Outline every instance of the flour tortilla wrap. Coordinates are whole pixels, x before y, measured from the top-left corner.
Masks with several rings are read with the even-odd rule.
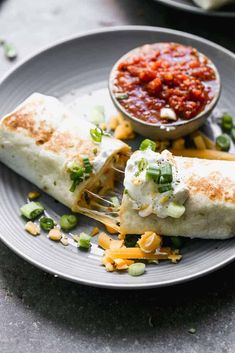
[[[75,212],[80,212],[86,214],[104,222],[109,223],[104,216],[93,210],[89,209],[84,200],[84,190],[87,189],[96,192],[111,178],[113,178],[113,171],[112,166],[116,163],[122,163],[122,156],[129,152],[129,148],[125,143],[111,137],[102,136],[102,143],[94,143],[90,136],[90,129],[95,127],[88,122],[77,118],[56,98],[36,93],[34,93],[13,111],[8,115],[4,117],[0,123],[0,161]],[[68,164],[74,161],[81,164],[84,157],[88,157],[93,167],[93,171],[89,178],[80,183],[76,188],[74,192],[69,191],[72,183],[68,169]]]
[[[170,236],[181,236],[193,238],[214,239],[225,239],[234,237],[235,233],[235,163],[228,161],[221,161],[205,160],[194,158],[174,157],[179,169],[183,171],[182,175],[185,183],[189,191],[189,195],[184,204],[185,208],[185,212],[180,218],[176,219],[171,217],[161,218],[154,214],[144,217],[139,216],[138,211],[134,209],[132,201],[128,194],[124,194],[120,212],[120,228],[122,233],[127,234],[142,234],[146,231],[153,231],[159,234]]]

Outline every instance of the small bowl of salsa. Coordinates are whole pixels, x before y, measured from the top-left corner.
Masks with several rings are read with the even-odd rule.
[[[175,43],[161,43],[147,44],[132,50],[123,56],[116,62],[111,71],[109,81],[109,92],[114,103],[117,108],[127,119],[131,120],[134,130],[142,135],[152,138],[165,139],[174,139],[188,134],[199,128],[211,113],[219,98],[221,89],[221,84],[218,70],[210,59],[193,47]]]

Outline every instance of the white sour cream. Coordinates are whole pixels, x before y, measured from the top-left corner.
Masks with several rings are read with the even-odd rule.
[[[154,152],[150,149],[134,152],[129,160],[128,160],[125,172],[124,186],[127,191],[130,198],[132,200],[133,208],[136,209],[141,217],[145,217],[155,213],[159,218],[164,218],[171,216],[168,212],[168,207],[170,203],[175,203],[178,205],[183,205],[189,194],[188,188],[184,182],[182,173],[178,169],[175,161],[171,153],[166,150],[161,153],[162,154]],[[139,172],[138,163],[141,159],[145,159],[150,164],[152,163],[163,164],[167,162],[171,164],[173,177],[172,186],[173,190],[167,191],[163,193],[159,193],[157,184],[153,181],[146,177],[146,167],[143,171]]]

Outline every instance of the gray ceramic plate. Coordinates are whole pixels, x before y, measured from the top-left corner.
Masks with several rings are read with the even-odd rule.
[[[231,52],[219,46],[201,38],[184,33],[165,29],[148,27],[133,27],[129,26],[107,30],[91,32],[62,42],[42,51],[20,65],[3,79],[0,85],[0,112],[1,116],[8,112],[34,91],[57,96],[65,100],[72,99],[74,93],[81,95],[107,86],[109,71],[115,61],[127,51],[142,44],[160,41],[173,41],[192,45],[205,54],[211,57],[217,66],[221,76],[223,87],[220,106],[225,107],[231,114],[235,115],[234,97],[234,88],[235,57]],[[189,241],[183,250],[183,259],[179,264],[175,265],[166,262],[161,264],[148,266],[146,274],[140,277],[131,277],[127,274],[107,273],[100,264],[100,249],[94,244],[90,253],[82,252],[72,246],[64,247],[60,244],[49,241],[44,233],[35,239],[23,230],[24,222],[19,215],[19,207],[25,203],[27,193],[31,191],[34,187],[0,163],[0,232],[2,241],[18,254],[28,261],[44,270],[73,281],[90,285],[114,288],[141,288],[165,286],[189,280],[206,274],[219,268],[232,261],[235,257],[235,239],[226,241]],[[68,210],[48,196],[43,194],[42,202],[46,205],[48,212],[56,218]],[[90,231],[95,223],[84,217],[80,217],[78,231],[85,230]]]
[[[235,6],[234,4],[230,4],[218,10],[208,11],[202,9],[196,5],[193,1],[194,0],[154,0],[163,3],[169,6],[183,10],[190,12],[208,16],[222,17],[227,18],[234,18],[235,16]]]

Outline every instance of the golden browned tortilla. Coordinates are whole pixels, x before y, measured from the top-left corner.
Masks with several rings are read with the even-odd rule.
[[[34,93],[12,112],[3,118],[0,123],[0,161],[28,180],[42,189],[75,212],[80,212],[91,215],[92,210],[87,209],[87,205],[84,199],[84,190],[91,190],[96,192],[104,186],[108,179],[113,178],[113,171],[112,166],[122,160],[122,155],[125,155],[130,149],[126,144],[119,140],[110,137],[102,136],[102,143],[95,143],[90,136],[90,129],[96,128],[91,123],[79,119],[70,112],[60,101],[55,98],[36,93]],[[68,167],[71,162],[81,164],[84,157],[88,157],[93,167],[93,171],[90,176],[79,184],[74,192],[69,191],[72,183]],[[100,215],[94,211],[93,218],[100,219]]]
[[[161,218],[154,214],[145,217],[141,217],[137,210],[133,209],[133,203],[128,194],[124,194],[120,213],[121,233],[141,234],[146,231],[153,231],[163,235],[176,236],[182,236],[194,238],[215,239],[223,239],[230,238],[235,236],[235,163],[230,161],[206,160],[194,158],[174,157],[177,167],[182,171],[183,179],[189,191],[189,195],[185,203],[185,212],[181,217],[176,219],[171,217]]]

